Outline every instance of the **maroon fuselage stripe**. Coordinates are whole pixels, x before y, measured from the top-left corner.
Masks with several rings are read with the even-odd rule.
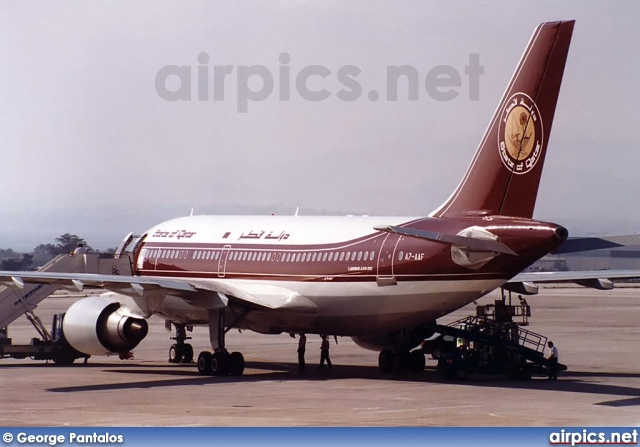
[[[515,249],[519,249],[520,260],[516,261],[511,256],[499,256],[477,270],[467,268],[453,263],[450,246],[414,238],[385,233],[374,233],[352,240],[338,243],[307,245],[224,243],[155,242],[145,242],[138,253],[143,259],[143,263],[136,262],[137,274],[148,276],[273,280],[282,281],[344,281],[355,282],[374,281],[378,278],[393,277],[400,281],[508,279],[516,274],[540,256],[540,252],[555,244],[552,240],[540,246],[541,236],[548,240],[551,230],[548,225],[528,220],[527,225],[540,231],[531,231],[525,235],[521,230],[509,231],[514,222],[503,228],[492,225],[492,231],[500,235],[502,241]],[[411,225],[425,228],[424,220],[421,225]],[[470,222],[466,221],[464,225],[469,226]]]

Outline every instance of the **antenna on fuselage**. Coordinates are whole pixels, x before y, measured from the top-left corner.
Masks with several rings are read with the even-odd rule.
[[[297,207],[295,212],[294,215],[296,217],[298,217],[299,211],[299,207]]]

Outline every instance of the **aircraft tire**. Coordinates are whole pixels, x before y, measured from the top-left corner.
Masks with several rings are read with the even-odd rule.
[[[212,353],[204,351],[199,354],[197,365],[198,372],[203,375],[212,375],[211,366]]]
[[[186,345],[183,345],[183,350],[182,363],[192,363],[193,359],[194,353],[192,345],[188,344],[184,344]]]
[[[414,373],[419,373],[425,370],[426,365],[426,361],[425,356],[421,351],[416,350],[410,352],[410,371]]]
[[[229,364],[229,374],[233,376],[240,376],[244,373],[245,363],[243,355],[239,352],[232,352],[228,358]]]
[[[393,358],[393,371],[397,373],[403,373],[409,371],[410,363],[410,356],[408,351],[401,350],[403,351],[398,351],[394,353]]]
[[[54,364],[58,366],[68,366],[74,363],[76,357],[75,356],[72,352],[68,352],[62,351],[57,353],[56,353],[54,357]]]
[[[382,372],[387,373],[392,372],[394,365],[394,352],[390,349],[384,349],[380,352],[378,362],[379,360],[379,367]]]
[[[183,351],[182,346],[181,346],[177,344],[172,344],[169,351],[169,360],[168,358],[169,363],[179,363],[182,361],[183,357]]]
[[[228,374],[229,372],[230,355],[225,352],[214,352],[211,357],[210,366],[211,374],[215,376],[223,376]]]

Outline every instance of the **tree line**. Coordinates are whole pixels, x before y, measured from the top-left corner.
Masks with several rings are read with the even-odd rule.
[[[18,253],[11,249],[0,249],[0,270],[10,271],[27,270],[33,270],[45,264],[60,254],[71,254],[81,242],[91,252],[100,252],[95,250],[82,238],[74,234],[65,233],[55,239],[54,243],[41,244],[34,248],[33,253]],[[116,249],[109,249],[104,253],[113,253]]]

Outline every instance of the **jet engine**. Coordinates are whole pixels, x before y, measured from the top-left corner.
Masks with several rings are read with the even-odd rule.
[[[127,353],[137,346],[148,333],[148,324],[144,318],[134,313],[117,301],[118,295],[108,294],[99,296],[84,298],[70,306],[63,319],[62,331],[68,343],[79,352],[90,355],[106,355],[114,353]]]

